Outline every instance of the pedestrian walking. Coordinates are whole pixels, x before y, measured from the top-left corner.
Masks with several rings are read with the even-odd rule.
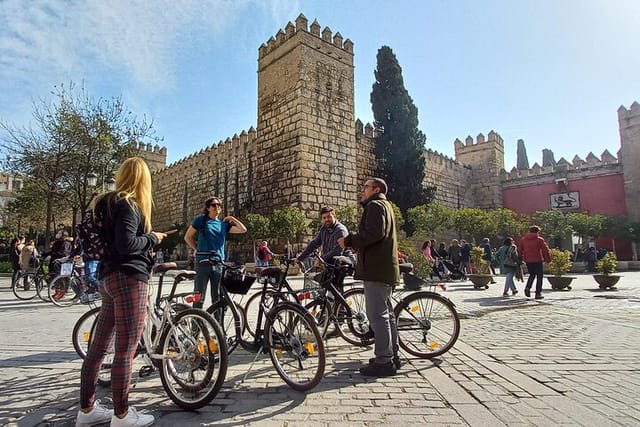
[[[524,291],[525,296],[530,297],[530,292],[534,279],[536,280],[535,299],[543,299],[542,293],[543,273],[543,262],[548,263],[551,259],[549,248],[544,238],[540,236],[540,228],[534,225],[530,227],[529,231],[520,241],[518,245],[518,252],[521,258],[526,264],[529,275]]]
[[[358,261],[356,265],[355,278],[363,280],[366,304],[366,313],[370,321],[375,338],[374,351],[375,357],[369,360],[368,364],[360,368],[360,373],[366,376],[383,377],[395,375],[401,364],[398,354],[398,334],[392,307],[391,296],[394,286],[398,284],[400,279],[397,249],[396,223],[392,207],[386,198],[387,184],[381,178],[371,178],[365,182],[361,195],[361,203],[364,209],[359,225],[358,232],[350,232],[348,236],[338,239],[338,244],[343,248],[354,248],[357,252]]]
[[[164,238],[167,234],[151,231],[152,191],[151,176],[147,165],[142,158],[134,157],[123,162],[116,175],[116,189],[96,198],[94,212],[99,212],[103,219],[103,230],[109,230],[102,235],[109,249],[100,263],[98,278],[101,282],[102,303],[88,351],[81,368],[80,405],[75,426],[87,426],[110,422],[112,426],[148,426],[154,423],[153,415],[140,413],[127,403],[132,371],[132,362],[142,334],[147,303],[149,277],[153,263],[149,251]],[[111,371],[111,385],[114,409],[108,409],[95,399],[96,383],[103,358],[112,342],[116,345]]]
[[[503,293],[503,297],[509,297],[509,290],[514,297],[518,292],[518,291],[515,285],[514,279],[518,271],[521,267],[521,261],[517,251],[517,247],[513,242],[512,238],[508,237],[504,241],[502,246],[496,251],[495,258],[499,265],[502,273],[505,274],[505,283]]]

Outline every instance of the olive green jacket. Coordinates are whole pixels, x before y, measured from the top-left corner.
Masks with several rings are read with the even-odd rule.
[[[399,266],[397,255],[397,240],[394,214],[391,205],[384,194],[376,193],[363,203],[364,209],[357,234],[352,232],[345,238],[345,245],[356,249],[358,260],[354,277],[360,280],[381,282],[393,285],[398,284],[400,279]]]

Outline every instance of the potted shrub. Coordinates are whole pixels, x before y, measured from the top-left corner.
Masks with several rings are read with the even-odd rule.
[[[471,251],[471,258],[473,265],[472,269],[473,273],[466,276],[473,284],[475,289],[488,289],[488,284],[492,281],[493,277],[489,273],[490,267],[487,261],[483,259],[484,253],[484,249],[478,246],[474,246]]]
[[[571,288],[570,284],[575,277],[565,276],[563,275],[569,272],[572,266],[571,258],[573,254],[569,251],[562,251],[564,250],[553,248],[555,249],[551,249],[551,261],[548,266],[548,270],[551,275],[546,277],[554,290],[560,290],[565,289],[570,290]]]
[[[605,256],[596,263],[597,270],[601,274],[594,274],[593,277],[599,285],[599,289],[612,289],[619,280],[621,276],[612,274],[617,270],[617,258],[614,252],[608,252]]]

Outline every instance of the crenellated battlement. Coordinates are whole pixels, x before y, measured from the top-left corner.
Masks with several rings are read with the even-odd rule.
[[[472,147],[479,148],[479,146],[483,144],[490,143],[498,146],[502,148],[504,147],[504,142],[501,136],[495,131],[491,130],[486,139],[483,133],[479,133],[476,137],[475,141],[470,135],[466,136],[464,144],[458,137],[454,142],[454,147],[456,154],[461,153],[467,150]]]
[[[310,41],[314,40],[317,42],[325,42],[323,43],[316,43],[314,47],[318,49],[325,49],[330,46],[341,50],[349,54],[353,55],[353,42],[349,39],[344,39],[342,35],[338,32],[334,35],[332,31],[329,27],[325,27],[321,32],[321,25],[315,20],[308,28],[308,19],[301,13],[295,21],[295,25],[289,21],[284,29],[280,29],[275,36],[270,37],[268,41],[260,46],[259,51],[259,60],[263,59],[298,34],[303,34],[314,37]],[[327,53],[332,54],[328,50]]]
[[[611,169],[612,164],[616,169],[621,163],[619,158],[612,155],[608,150],[604,150],[599,157],[590,152],[587,155],[584,160],[576,154],[570,162],[563,158],[559,160],[552,165],[545,166],[541,166],[536,162],[530,169],[518,169],[514,166],[505,176],[505,180],[515,180],[527,177],[538,176],[550,174],[577,172],[583,172],[591,174],[595,172],[595,169],[602,168]]]
[[[234,158],[240,156],[244,156],[255,148],[255,144],[257,140],[257,132],[253,126],[248,130],[243,130],[239,135],[235,134],[230,138],[228,137],[224,140],[220,140],[211,144],[211,145],[174,162],[160,170],[168,173],[171,168],[180,168],[187,164],[192,163],[196,158],[199,163],[203,158],[222,159],[226,159],[230,161]]]

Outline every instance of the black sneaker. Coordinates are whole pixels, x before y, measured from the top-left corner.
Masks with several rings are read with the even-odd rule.
[[[361,339],[364,341],[365,340],[369,340],[374,338],[374,334],[373,330],[369,329],[367,332],[361,335]]]
[[[376,377],[387,377],[396,375],[397,371],[396,368],[392,362],[387,362],[389,363],[381,364],[375,363],[369,364],[360,368],[360,373],[365,376]]]
[[[536,300],[539,299],[545,299],[543,298],[545,297],[540,294],[535,294],[535,298]]]
[[[531,296],[530,293],[530,289],[526,288],[524,289],[524,293],[526,297],[530,297]]]
[[[399,356],[397,355],[392,358],[392,362],[396,369],[397,370],[399,370],[402,366],[403,364]],[[370,358],[369,360],[369,364],[374,364],[375,362],[375,358]]]

